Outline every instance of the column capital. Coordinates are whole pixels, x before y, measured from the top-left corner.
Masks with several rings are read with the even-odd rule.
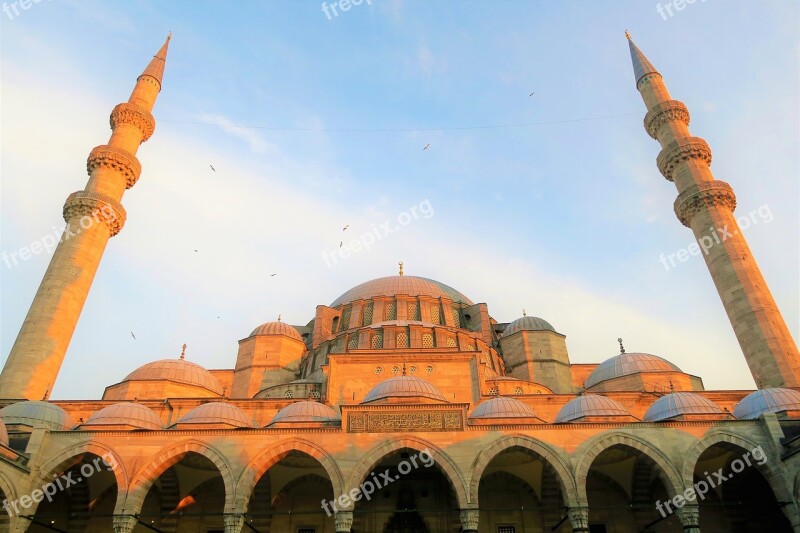
[[[684,137],[675,140],[663,148],[657,157],[657,165],[659,170],[668,181],[674,181],[673,173],[679,163],[693,159],[698,159],[710,166],[712,161],[712,155],[710,147],[704,139],[697,137]]]
[[[479,525],[479,509],[460,509],[460,518],[462,529],[464,533],[477,533]]]
[[[138,522],[138,518],[134,515],[114,515],[112,523],[114,533],[132,533],[135,527]]]
[[[581,507],[570,507],[567,512],[573,532],[589,532],[589,511],[588,507],[579,506]]]
[[[335,522],[335,529],[336,533],[350,533],[351,531],[353,520],[353,511],[336,511],[334,522]]]
[[[731,186],[723,181],[715,180],[691,186],[678,195],[674,203],[674,212],[684,226],[689,227],[694,216],[705,207],[719,206],[724,207],[733,212],[736,207],[736,196]]]
[[[242,529],[244,525],[244,515],[236,513],[238,514],[224,514],[224,527],[225,533],[241,533]]]
[[[700,533],[699,524],[700,512],[699,505],[695,504],[691,505],[687,504],[682,507],[676,509],[676,513],[683,527],[684,532],[695,533]]]

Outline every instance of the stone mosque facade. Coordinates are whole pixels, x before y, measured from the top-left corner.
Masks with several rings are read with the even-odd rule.
[[[706,391],[701,378],[686,373],[662,356],[621,349],[597,364],[571,364],[564,332],[544,319],[527,315],[503,322],[493,318],[488,307],[440,281],[403,274],[375,279],[349,289],[333,302],[318,305],[307,325],[265,322],[240,339],[233,369],[204,369],[179,350],[140,367],[107,387],[101,399],[47,401],[107,243],[125,224],[122,194],[136,183],[142,170],[135,153],[154,132],[153,106],[160,91],[170,38],[137,80],[129,100],[112,110],[110,140],[89,153],[87,187],[67,197],[63,217],[78,235],[59,243],[0,377],[0,531],[131,532],[409,533],[652,532],[800,532],[800,359],[796,346],[741,232],[711,248],[704,258],[759,389]],[[656,166],[677,187],[676,216],[700,241],[716,227],[736,228],[734,190],[711,175],[711,150],[704,140],[690,135],[688,109],[669,95],[661,75],[628,37],[636,85],[646,105],[645,129],[662,147]]]

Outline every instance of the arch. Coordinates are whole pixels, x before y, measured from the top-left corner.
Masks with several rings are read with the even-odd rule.
[[[13,484],[4,472],[0,472],[0,488],[5,496],[9,501],[13,501],[18,499],[14,483]],[[0,512],[6,512],[5,509],[0,509]]]
[[[780,463],[780,459],[769,455],[771,450],[769,446],[765,447],[749,438],[723,430],[715,430],[689,448],[684,455],[682,470],[683,479],[686,486],[691,486],[694,482],[694,470],[701,455],[710,448],[718,444],[728,444],[736,447],[744,451],[749,451],[760,447],[768,460],[761,465],[754,463],[754,465],[765,479],[773,491],[774,495],[778,501],[793,501],[792,492],[781,469],[771,466]]]
[[[682,493],[684,484],[679,472],[667,455],[644,440],[625,433],[613,432],[596,438],[593,443],[588,445],[587,449],[578,459],[575,471],[575,480],[580,502],[588,502],[586,487],[586,482],[589,471],[595,459],[606,450],[619,445],[634,449],[653,461],[659,468],[659,476],[663,482],[667,491],[670,496]]]
[[[124,502],[118,502],[119,509],[114,512],[119,514],[134,513],[139,511],[150,488],[156,479],[169,468],[177,463],[190,452],[203,456],[214,464],[222,477],[225,488],[225,510],[230,513],[233,507],[234,483],[231,465],[226,457],[220,451],[206,443],[193,439],[177,443],[161,450],[133,476]]]
[[[110,456],[116,464],[110,469],[116,479],[117,489],[119,495],[127,493],[129,484],[129,478],[128,473],[123,462],[117,453],[109,446],[100,442],[86,442],[64,449],[53,458],[39,468],[39,474],[32,482],[31,489],[38,487],[51,481],[53,472],[69,461],[89,452],[103,459],[105,454]]]
[[[275,464],[291,451],[300,451],[316,459],[325,470],[333,486],[335,496],[342,494],[343,486],[343,477],[333,457],[321,447],[307,440],[296,438],[291,438],[273,445],[256,455],[244,468],[238,478],[235,491],[236,497],[235,507],[238,512],[246,512],[248,502],[253,491],[260,478]]]
[[[413,436],[405,436],[384,441],[374,447],[351,469],[345,489],[358,487],[367,476],[383,458],[397,451],[408,449],[419,451],[427,450],[433,458],[435,464],[448,480],[455,494],[459,508],[466,508],[468,503],[465,481],[457,464],[443,450],[426,440]]]
[[[577,504],[578,498],[575,479],[568,462],[565,457],[545,443],[524,435],[509,435],[498,439],[487,448],[481,450],[472,465],[469,489],[469,503],[477,504],[480,481],[484,471],[491,461],[501,453],[511,448],[516,447],[527,449],[542,458],[556,473],[565,503],[569,506]]]

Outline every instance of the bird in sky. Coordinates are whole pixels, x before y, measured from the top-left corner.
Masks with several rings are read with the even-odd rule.
[[[215,167],[214,169],[213,165],[209,165],[212,170],[212,171],[216,172]]]
[[[531,92],[529,95],[529,97],[533,96],[535,93],[536,92]]]
[[[274,273],[269,276],[272,277],[273,277],[277,275],[278,274]]]
[[[349,223],[347,226],[346,224],[343,228],[343,231],[346,231],[349,227]]]
[[[198,252],[198,250],[196,249],[194,249],[194,252]]]
[[[426,144],[424,148],[423,147],[423,151],[427,150],[429,148],[430,144]]]
[[[132,336],[135,341],[136,339],[136,338],[133,332],[131,330],[131,336]]]
[[[340,241],[339,247],[341,248],[343,245],[343,241]]]

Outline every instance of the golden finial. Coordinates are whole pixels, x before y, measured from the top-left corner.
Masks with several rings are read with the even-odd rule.
[[[403,362],[402,375],[405,376],[406,376],[406,364],[407,363]]]
[[[180,357],[181,361],[185,359],[185,354],[187,346],[185,343],[182,346],[182,351]]]
[[[398,263],[399,267],[399,275],[402,276],[404,275],[404,265],[403,261],[401,261]]]
[[[526,310],[523,307],[522,313],[524,318],[525,317],[527,316]]]
[[[624,355],[625,351],[623,344],[623,339],[621,338],[619,338],[617,339],[620,345],[620,353]]]
[[[629,40],[631,40],[631,36],[626,28],[625,33],[625,37]]]
[[[280,322],[282,321],[282,316],[280,313],[277,318],[277,321]]]
[[[169,34],[168,32],[167,41],[170,41],[172,36],[172,32],[170,30]]]

